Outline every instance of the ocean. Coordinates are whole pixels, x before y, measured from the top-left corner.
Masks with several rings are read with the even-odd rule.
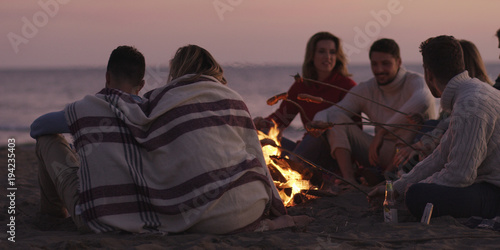
[[[101,68],[49,69],[0,69],[0,92],[2,96],[0,100],[0,147],[5,146],[9,138],[15,138],[17,144],[27,144],[36,142],[29,135],[29,126],[39,116],[49,112],[62,110],[66,104],[80,99],[89,94],[93,94],[104,88],[105,78],[105,67]],[[235,65],[224,67],[225,76],[228,82],[228,86],[239,93],[246,103],[252,116],[266,116],[276,110],[277,106],[268,106],[265,101],[274,95],[287,91],[293,81],[292,75],[302,71],[300,65],[281,66],[263,65]],[[141,91],[141,95],[150,90],[166,83],[168,72],[167,68],[147,68],[145,79],[146,87]],[[372,77],[371,69],[368,64],[364,65],[349,65],[349,70],[352,75],[352,79],[358,83],[366,80]],[[294,140],[300,139],[304,132],[298,115],[288,129],[284,132],[284,136]],[[493,81],[500,72],[500,64],[487,64],[487,70]],[[421,64],[404,65],[407,69],[423,73]]]

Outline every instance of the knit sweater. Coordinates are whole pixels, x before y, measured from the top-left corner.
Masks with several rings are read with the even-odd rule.
[[[387,85],[381,86],[377,83],[375,77],[352,88],[351,92],[370,99],[406,113],[421,113],[427,118],[434,118],[435,114],[434,100],[421,74],[409,71],[401,66],[395,79]],[[333,106],[323,111],[317,113],[314,120],[318,120],[336,123],[349,122],[344,119],[347,116],[352,116],[352,112],[358,113],[364,112],[370,120],[381,123],[390,124],[395,124],[408,123],[406,116],[370,101],[348,93],[346,96],[338,105],[352,111],[348,112],[338,107]],[[407,130],[398,129],[393,127],[385,127],[410,143],[413,139],[414,133]],[[349,145],[337,145],[331,145],[333,152],[337,147],[349,149]],[[390,133],[385,138],[396,140]],[[343,126],[336,126],[331,130],[343,129]],[[375,131],[378,131],[378,126]]]
[[[450,120],[449,114],[446,112],[442,112],[445,114],[441,114],[445,117],[440,118],[439,122],[434,129],[422,135],[418,141],[421,145],[420,152],[421,152],[420,156],[420,160],[422,160],[433,152],[439,144],[442,137],[448,128]]]
[[[441,107],[446,111],[451,112],[449,128],[443,136],[439,145],[433,153],[418,164],[407,174],[403,175],[399,180],[394,183],[394,187],[401,195],[405,190],[407,186],[418,182],[429,183],[453,187],[467,187],[474,183],[486,182],[500,187],[500,92],[477,79],[471,79],[466,71],[451,79],[443,92],[441,99]]]

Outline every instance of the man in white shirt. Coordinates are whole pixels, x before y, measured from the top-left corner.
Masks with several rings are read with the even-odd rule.
[[[433,118],[435,113],[434,106],[434,99],[426,85],[423,76],[417,73],[406,70],[402,65],[399,47],[393,39],[379,39],[372,44],[369,54],[373,78],[354,87],[350,91],[342,101],[337,104],[345,109],[334,106],[318,113],[315,117],[313,123],[329,122],[337,124],[342,123],[353,123],[351,117],[353,113],[364,113],[374,122],[386,124],[395,124],[408,123],[407,116],[391,110],[395,109],[407,114],[421,114],[427,118]],[[393,171],[392,160],[397,144],[406,142],[411,143],[415,134],[411,131],[394,127],[384,126],[375,126],[375,136],[368,134],[355,125],[338,125],[328,130],[327,134],[331,148],[331,154],[337,161],[344,178],[351,182],[355,182],[355,174],[353,166],[353,159],[360,165],[367,168],[372,166],[381,171]],[[383,104],[392,108],[392,109],[373,103],[354,94],[359,95]]]

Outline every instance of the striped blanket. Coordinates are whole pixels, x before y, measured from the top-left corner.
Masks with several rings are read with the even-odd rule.
[[[252,120],[246,106],[239,95],[213,78],[206,76],[196,82],[184,81],[188,75],[175,80],[166,86],[145,93],[143,103],[138,103],[127,94],[115,89],[104,89],[95,95],[90,95],[77,102],[67,105],[65,113],[81,163],[79,171],[80,185],[80,209],[83,217],[95,232],[122,230],[133,232],[161,231],[165,232],[202,231],[217,233],[233,232],[257,223],[263,216],[286,214],[285,209],[273,183],[263,158],[262,150]]]

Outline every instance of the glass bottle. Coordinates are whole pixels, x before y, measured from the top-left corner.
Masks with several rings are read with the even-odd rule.
[[[384,220],[386,222],[392,223],[396,223],[398,222],[398,218],[395,199],[394,196],[393,183],[391,180],[387,180],[386,183],[385,199],[383,204]]]

